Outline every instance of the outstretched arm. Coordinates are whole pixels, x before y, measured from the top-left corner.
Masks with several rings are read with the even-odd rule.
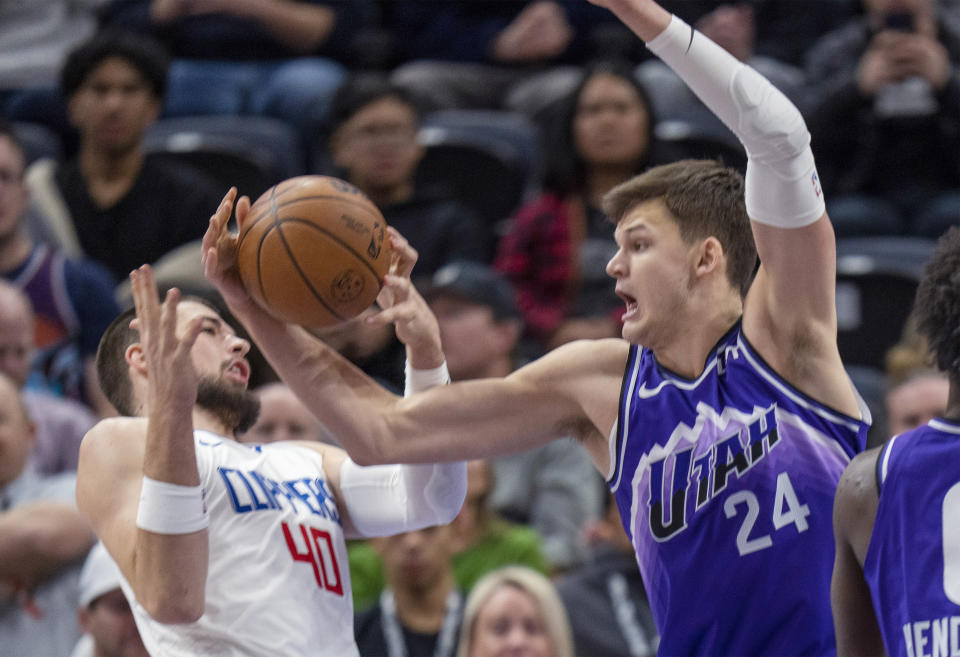
[[[620,381],[626,357],[626,345],[616,341],[571,347],[516,372],[508,378],[465,382],[440,387],[403,399],[389,393],[329,347],[296,326],[284,324],[259,307],[245,291],[236,270],[236,235],[225,231],[236,193],[232,189],[213,217],[204,240],[204,266],[206,276],[222,294],[234,315],[241,321],[279,375],[337,438],[355,461],[364,465],[395,462],[418,463],[478,458],[532,448],[573,429],[580,435],[604,434],[596,455],[603,464],[608,461],[604,440],[614,421]],[[237,218],[241,227],[249,209],[249,201],[242,197],[237,203]]]
[[[763,77],[678,18],[669,15],[652,0],[594,0],[610,8],[647,43],[648,48],[673,69],[699,98],[738,136],[748,154],[745,200],[761,265],[744,305],[744,330],[756,347],[778,372],[803,391],[855,417],[860,411],[841,364],[836,344],[835,271],[835,239],[825,206],[804,120],[795,106]]]

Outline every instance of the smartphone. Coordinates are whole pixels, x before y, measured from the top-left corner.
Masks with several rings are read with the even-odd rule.
[[[912,32],[914,28],[914,17],[912,13],[908,12],[890,12],[885,15],[884,21],[884,25],[886,29],[903,32]]]

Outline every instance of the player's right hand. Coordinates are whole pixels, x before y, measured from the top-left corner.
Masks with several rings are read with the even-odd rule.
[[[177,309],[181,296],[179,289],[171,288],[161,304],[152,269],[149,265],[144,265],[130,273],[132,293],[137,317],[130,323],[140,334],[140,345],[145,356],[148,384],[148,408],[153,409],[162,409],[174,412],[191,412],[196,399],[198,380],[190,352],[202,328],[202,318],[196,317],[178,334]]]

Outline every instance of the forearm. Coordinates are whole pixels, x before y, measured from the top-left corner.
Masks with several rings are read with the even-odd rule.
[[[93,544],[94,536],[90,526],[77,509],[65,504],[53,502],[38,502],[23,505],[0,515],[0,580],[14,581],[19,585],[29,589],[65,565],[81,560]]]
[[[381,425],[379,413],[399,399],[373,380],[328,345],[300,327],[288,324],[276,319],[251,302],[247,307],[230,309],[242,323],[272,368],[295,393],[355,460],[368,461]]]
[[[133,587],[140,602],[157,621],[174,623],[193,622],[203,613],[208,559],[208,533],[206,527],[196,522],[198,504],[202,504],[202,491],[190,492],[199,489],[201,483],[196,460],[191,408],[179,408],[156,399],[151,399],[152,411],[148,419],[146,445],[143,463],[143,477],[137,521]],[[185,497],[156,499],[157,492],[167,490],[187,491]],[[182,508],[187,512],[181,517],[169,511]]]

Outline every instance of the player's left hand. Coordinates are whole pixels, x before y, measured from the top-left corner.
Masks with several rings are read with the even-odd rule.
[[[408,357],[411,366],[417,369],[430,369],[440,366],[444,360],[441,345],[438,323],[430,308],[410,280],[410,276],[419,253],[393,227],[387,227],[392,249],[392,260],[389,272],[385,277],[383,287],[377,298],[377,304],[382,310],[367,317],[366,322],[376,324],[393,323],[398,339],[407,346]]]

